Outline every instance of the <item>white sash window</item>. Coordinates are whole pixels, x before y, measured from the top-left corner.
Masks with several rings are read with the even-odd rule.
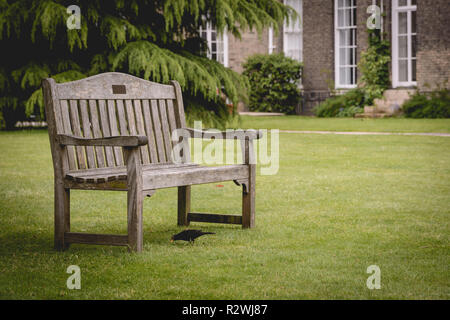
[[[357,31],[356,10],[356,0],[335,0],[335,82],[336,88],[352,88],[356,87],[357,81],[357,65],[356,58],[357,40],[356,35]]]
[[[207,43],[208,48],[207,57],[211,59],[219,62],[228,68],[228,40],[226,31],[221,36],[217,31],[215,27],[209,22],[206,22],[206,26],[204,28],[200,27],[200,35]]]
[[[284,0],[284,4],[292,7],[297,13],[299,18],[295,19],[290,19],[288,24],[285,20],[283,30],[283,51],[285,55],[294,59],[301,62],[303,59],[303,46],[302,23],[302,0]],[[268,52],[271,52],[270,47]]]
[[[393,0],[392,21],[392,62],[393,87],[413,86],[417,85],[416,78],[416,41],[417,36],[416,29],[416,22],[417,0]]]

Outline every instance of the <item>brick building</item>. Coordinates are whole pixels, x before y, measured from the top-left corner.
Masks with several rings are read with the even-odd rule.
[[[362,52],[368,48],[367,22],[373,13],[367,11],[370,6],[375,4],[381,11],[380,25],[391,43],[390,81],[393,89],[400,90],[407,88],[417,88],[424,91],[446,82],[449,88],[450,68],[450,0],[284,0],[285,3],[296,9],[301,20],[280,26],[277,35],[270,28],[259,35],[255,32],[245,32],[240,40],[226,34],[217,38],[213,29],[207,28],[203,34],[210,47],[210,57],[220,61],[237,72],[242,72],[242,64],[248,56],[257,53],[282,52],[304,63],[302,86],[304,98],[303,104],[298,109],[299,113],[310,114],[313,107],[320,102],[329,97],[331,89],[340,92],[356,87],[360,76],[357,65]]]

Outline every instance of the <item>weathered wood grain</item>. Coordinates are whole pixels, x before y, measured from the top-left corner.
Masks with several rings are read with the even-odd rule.
[[[64,235],[65,242],[69,243],[88,244],[105,245],[124,246],[128,246],[128,236],[124,235],[100,234],[82,233],[70,232],[66,232]]]
[[[92,133],[94,138],[102,138],[103,136],[101,131],[97,106],[97,101],[95,100],[89,100],[89,109],[91,121],[92,129]],[[95,147],[95,152],[97,163],[97,167],[105,167],[104,147]]]
[[[52,78],[43,81],[44,100],[54,169],[55,229],[55,249],[66,250],[70,243],[125,245],[132,251],[143,251],[143,198],[154,194],[157,189],[178,187],[178,224],[187,226],[191,221],[240,224],[245,228],[254,227],[256,170],[254,162],[253,140],[262,137],[261,131],[242,131],[213,133],[186,128],[186,123],[181,88],[177,81],[172,81],[170,86],[158,84],[120,73],[108,73],[58,85]],[[86,234],[70,232],[70,189],[127,191],[127,213],[128,235],[119,235]],[[192,185],[215,182],[232,181],[242,186],[242,216],[199,213],[190,213]],[[189,136],[198,136],[203,138],[236,139],[241,140],[244,164],[212,167],[200,166],[190,162]],[[183,146],[182,163],[172,163],[172,149],[174,144],[182,142]],[[187,130],[188,134],[181,137],[182,141],[171,141],[172,132],[181,128]]]
[[[174,99],[175,95],[172,86],[160,84],[145,80],[126,74],[114,72],[107,72],[87,78],[75,81],[58,84],[57,87],[61,99],[147,99]],[[126,94],[114,94],[112,85],[125,85]]]
[[[72,135],[72,127],[70,121],[69,106],[67,100],[60,100],[61,114],[63,124],[64,132],[66,134]],[[67,150],[69,169],[71,170],[75,170],[76,168],[76,163],[74,151],[74,147],[72,146],[68,146],[66,150]]]
[[[78,104],[77,100],[71,100],[69,101],[70,107],[70,111],[73,133],[75,136],[82,137],[80,120],[79,117],[79,113]],[[87,167],[85,157],[84,148],[76,145],[75,149],[76,153],[76,157],[79,169],[84,169]]]
[[[139,154],[140,152],[138,148],[127,148],[124,149],[127,166],[127,203],[128,237],[128,244],[131,251],[141,252],[143,247],[143,188],[142,169]]]
[[[156,100],[151,100],[151,109],[153,124],[154,133],[155,135],[156,147],[158,155],[159,162],[163,163],[168,161],[166,161],[166,160],[164,144],[162,134],[162,130],[158,107],[157,102]]]
[[[82,122],[83,137],[88,138],[88,139],[92,138],[91,125],[88,113],[87,106],[87,101],[85,100],[80,100],[79,103],[80,111]],[[89,168],[95,168],[96,166],[94,151],[93,147],[89,146],[85,147],[87,163]]]
[[[256,173],[256,166],[253,161],[254,153],[252,140],[246,139],[244,143],[244,148],[243,152],[244,162],[248,168],[248,180],[242,191],[242,228],[253,228],[255,224],[255,195]]]
[[[167,162],[172,162],[172,149],[171,136],[169,127],[169,123],[167,115],[165,100],[159,100],[159,110],[161,122],[163,137],[165,153]]]
[[[227,215],[219,214],[197,213],[189,213],[187,218],[189,222],[208,222],[213,223],[234,224],[242,224],[242,216],[238,215]]]
[[[152,163],[158,163],[158,159],[156,147],[155,142],[155,136],[152,121],[151,113],[150,109],[149,100],[143,100],[142,103],[142,109],[143,111],[145,128],[149,143],[148,142],[148,146],[150,157],[151,164]]]
[[[141,101],[139,100],[135,100],[133,101],[134,105],[136,124],[137,134],[144,136],[146,136],[143,113],[141,106]],[[142,163],[145,164],[149,164],[150,162],[149,154],[149,150],[147,145],[140,147]]]
[[[191,202],[191,186],[182,186],[178,187],[178,205],[177,209],[178,211],[178,215],[177,224],[180,226],[187,226],[189,225],[188,214],[190,210]]]
[[[113,136],[101,138],[87,138],[79,137],[71,135],[57,135],[56,138],[59,144],[64,145],[90,146],[114,146],[131,147],[135,147],[145,145],[148,143],[148,139],[146,135],[140,136],[139,135],[133,136]],[[91,168],[95,168],[94,166]]]
[[[107,137],[111,136],[111,133],[109,121],[107,109],[105,100],[99,100],[98,103],[100,117],[101,125],[101,131],[103,135],[103,137]],[[115,166],[114,153],[113,148],[108,146],[104,148],[106,160],[106,167],[111,167]]]
[[[181,88],[178,82],[174,80],[170,81],[170,82],[173,87],[175,91],[175,97],[174,110],[177,128],[186,128],[186,124],[184,108]],[[191,162],[190,153],[186,152],[183,152],[183,150],[190,150],[189,145],[189,141],[180,137],[180,141],[183,147],[181,157],[183,163]]]
[[[116,109],[116,105],[114,100],[108,100],[108,110],[109,122],[112,136],[118,136],[120,135],[119,130],[118,119]],[[115,146],[114,151],[115,159],[117,167],[118,166],[124,165],[122,149]]]

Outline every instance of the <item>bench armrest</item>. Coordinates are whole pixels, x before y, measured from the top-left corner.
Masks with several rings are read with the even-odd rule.
[[[145,136],[116,136],[100,138],[87,138],[70,135],[59,134],[56,137],[57,142],[61,145],[87,146],[106,146],[129,147],[135,147],[145,145],[148,143],[148,138]]]
[[[189,133],[191,138],[210,138],[214,137],[217,139],[230,139],[245,140],[246,138],[249,140],[253,140],[262,138],[263,134],[262,130],[247,129],[249,130],[239,130],[221,131],[223,132],[215,131],[201,130],[190,128],[185,128]]]

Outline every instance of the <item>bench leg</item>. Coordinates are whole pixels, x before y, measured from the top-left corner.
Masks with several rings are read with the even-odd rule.
[[[144,194],[142,188],[142,170],[139,157],[140,153],[140,150],[136,148],[124,148],[125,160],[127,164],[127,211],[128,233],[128,245],[130,251],[141,252],[143,248],[143,200]]]
[[[128,190],[127,197],[128,238],[129,249],[130,251],[141,252],[143,248],[143,195],[142,191],[133,188]]]
[[[69,247],[69,243],[65,243],[64,236],[65,232],[70,232],[70,189],[66,189],[62,186],[55,182],[54,207],[54,246],[56,250],[61,251],[65,250]]]
[[[178,188],[178,226],[188,226],[189,224],[188,215],[190,210],[191,192],[191,186],[182,186]]]
[[[251,164],[249,167],[249,178],[247,183],[246,181],[246,186],[242,186],[243,190],[242,199],[242,228],[253,228],[255,224],[255,180],[256,170],[255,165]]]

